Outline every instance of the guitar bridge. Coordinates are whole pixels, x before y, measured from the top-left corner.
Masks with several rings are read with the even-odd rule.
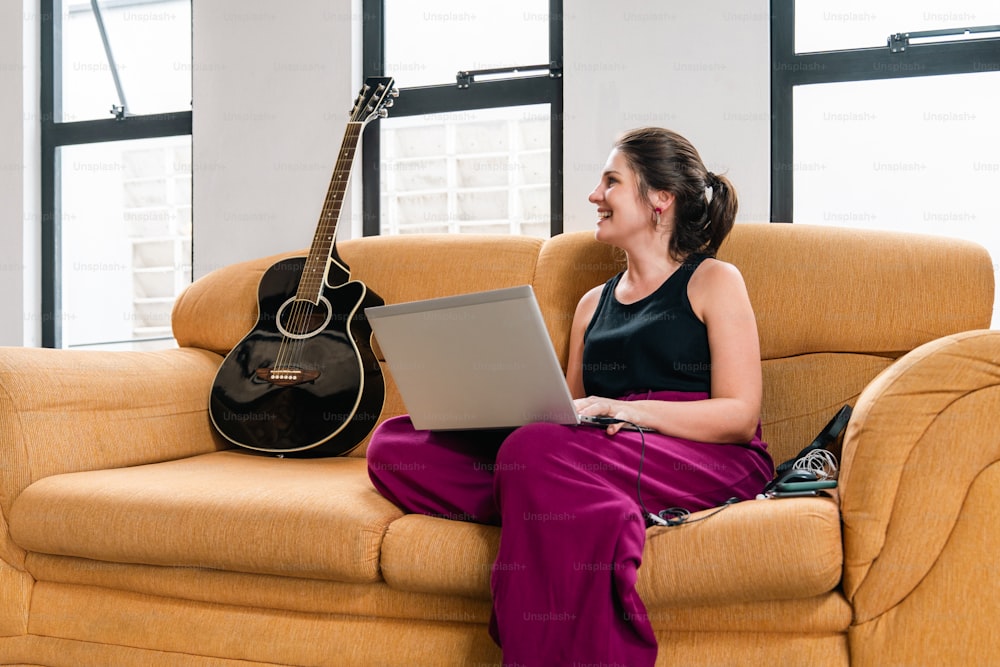
[[[292,386],[313,381],[320,376],[320,372],[315,370],[290,369],[270,368],[258,368],[256,371],[256,377],[260,380],[279,386]]]

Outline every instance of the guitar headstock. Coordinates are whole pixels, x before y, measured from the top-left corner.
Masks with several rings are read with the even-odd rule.
[[[395,97],[398,97],[398,90],[394,88],[394,79],[390,77],[367,77],[358,95],[351,113],[351,122],[358,122],[365,124],[376,118],[385,118],[388,114],[387,109],[392,106]]]

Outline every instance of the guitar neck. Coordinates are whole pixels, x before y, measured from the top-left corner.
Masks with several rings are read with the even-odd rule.
[[[338,223],[354,160],[364,123],[360,122],[348,123],[324,202],[321,214],[310,250],[304,266],[296,297],[300,299],[316,303],[322,293],[327,271],[328,262],[334,247]]]

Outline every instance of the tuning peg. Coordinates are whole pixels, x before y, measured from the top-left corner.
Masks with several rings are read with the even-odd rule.
[[[389,98],[385,100],[384,106],[388,108],[393,106],[394,104],[394,100],[395,99]]]
[[[389,93],[389,96],[393,98],[398,98],[399,94],[399,90],[396,88],[392,88]]]
[[[377,114],[379,118],[384,119],[388,117],[388,113],[387,109],[383,108],[378,110],[378,114]]]

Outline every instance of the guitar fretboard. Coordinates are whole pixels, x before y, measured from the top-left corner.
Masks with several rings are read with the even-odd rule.
[[[335,241],[337,227],[354,159],[364,125],[362,122],[350,122],[347,126],[338,157],[324,202],[320,218],[298,287],[296,298],[317,304],[322,293],[328,263]]]

